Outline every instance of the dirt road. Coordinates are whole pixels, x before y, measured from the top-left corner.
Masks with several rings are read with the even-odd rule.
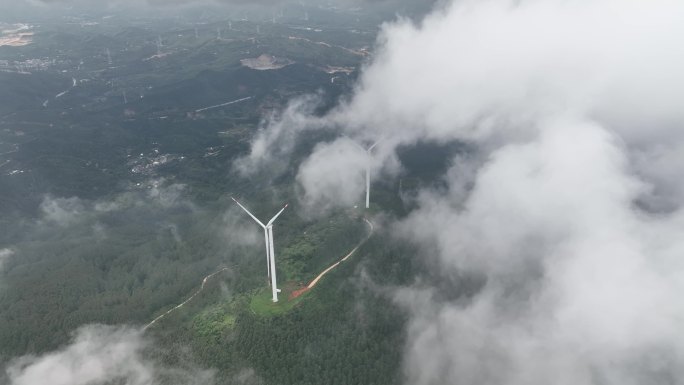
[[[178,309],[179,309],[188,303],[193,299],[200,293],[202,292],[205,286],[209,279],[218,274],[229,269],[228,267],[225,267],[205,277],[202,282],[201,287],[190,297],[180,304],[169,310],[157,317],[145,326],[142,331],[144,331],[155,324],[157,322],[171,313]]]
[[[306,288],[296,291],[297,294],[294,297],[298,296],[311,289],[328,273],[337,267],[341,263],[345,261],[349,258],[364,244],[369,240],[373,233],[374,229],[374,224],[364,217],[364,220],[369,227],[369,232],[366,238],[365,238],[353,249],[345,256],[322,272],[307,285]],[[183,302],[160,315],[153,320],[144,327],[143,331],[154,325],[156,323],[173,312],[181,308],[195,298],[198,294],[202,292],[209,279],[218,274],[229,269],[228,267],[225,267],[205,277],[202,282],[201,287],[191,296]]]
[[[369,228],[369,232],[367,237],[363,239],[360,243],[345,256],[337,262],[326,269],[322,272],[307,285],[306,290],[310,290],[328,273],[337,267],[341,263],[345,261],[350,257],[364,244],[369,240],[373,233],[374,229],[374,224],[364,217],[364,221],[368,224]]]

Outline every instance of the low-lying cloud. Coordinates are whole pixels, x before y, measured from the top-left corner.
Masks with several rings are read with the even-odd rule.
[[[41,220],[43,223],[54,224],[61,226],[65,226],[70,224],[77,220],[80,215],[83,214],[86,209],[81,199],[75,197],[65,198],[59,197],[45,196],[40,205],[40,209],[43,215]]]
[[[99,0],[95,1],[89,0],[23,0],[20,2],[30,5],[72,5],[92,7],[94,5],[105,6],[110,7],[124,5],[143,6],[170,7],[188,5],[215,5],[238,6],[258,6],[265,7],[280,6],[286,4],[294,4],[315,7],[320,5],[319,3],[307,1],[308,2],[285,0],[146,0],[142,1],[130,0]],[[337,6],[355,6],[371,4],[410,4],[410,0],[336,0],[331,3]]]
[[[131,191],[120,194],[111,199],[92,202],[75,197],[58,197],[46,194],[39,206],[41,216],[38,221],[38,225],[45,227],[68,227],[80,222],[97,219],[97,217],[118,211],[134,210],[143,208],[160,211],[171,209],[180,209],[195,210],[196,206],[185,195],[186,185],[175,183],[168,183],[162,178],[145,182],[146,189],[137,191]]]
[[[684,225],[681,212],[659,219],[635,209],[634,202],[648,187],[629,171],[627,158],[619,144],[600,126],[578,122],[556,123],[534,143],[513,145],[495,152],[480,172],[462,211],[453,209],[454,200],[448,194],[423,201],[421,208],[400,226],[402,233],[437,251],[445,268],[486,275],[488,284],[471,302],[449,303],[432,297],[419,303],[412,301],[414,294],[401,293],[396,298],[414,312],[406,359],[409,383],[435,384],[448,382],[450,378],[464,379],[466,383],[527,384],[657,384],[665,378],[681,379],[684,371],[677,359],[684,349],[676,320],[683,315],[684,309],[678,305],[677,294],[682,287],[681,262],[674,257],[684,244],[674,233]],[[577,156],[576,148],[583,148],[582,157]]]
[[[363,187],[365,182],[363,171],[366,167],[365,152],[349,140],[341,140],[333,143],[319,144],[314,150],[312,154],[300,167],[297,179],[299,185],[303,188],[304,194],[302,201],[307,207],[325,207],[329,204],[351,206],[364,191]],[[340,179],[348,182],[340,184]],[[330,192],[322,196],[321,192]],[[356,156],[348,156],[351,152]]]
[[[2,248],[4,249],[0,249],[0,272],[2,272],[4,264],[5,264],[14,253],[15,252],[11,249],[7,248]]]
[[[312,127],[337,127],[342,134],[363,142],[386,138],[376,157],[378,167],[397,172],[395,149],[422,141],[470,143],[476,162],[461,163],[460,157],[443,177],[448,189],[420,191],[416,211],[395,226],[401,236],[423,246],[423,257],[434,256],[441,266],[441,279],[473,274],[484,279],[485,286],[472,297],[441,293],[429,282],[399,291],[395,299],[411,312],[404,363],[407,383],[423,385],[455,383],[516,385],[559,384],[615,385],[672,384],[684,381],[684,335],[677,323],[684,313],[677,295],[684,288],[682,249],[684,184],[679,177],[684,170],[684,109],[684,48],[679,41],[684,32],[684,3],[672,0],[643,1],[464,0],[439,9],[419,23],[403,19],[383,27],[375,57],[362,74],[353,96],[323,118],[301,117]],[[361,179],[351,174],[330,175],[331,170],[360,168],[365,155],[340,138],[317,147],[312,156],[301,165],[298,178],[304,199],[322,205],[361,200]],[[299,127],[286,127],[289,135],[304,135]]]
[[[130,385],[146,385],[160,383],[179,384],[208,385],[213,383],[213,372],[203,370],[187,370],[162,366],[146,358],[143,351],[150,346],[150,341],[145,338],[141,330],[133,328],[98,325],[83,326],[74,333],[73,341],[67,346],[57,351],[38,356],[25,356],[14,360],[5,368],[10,385],[41,385],[47,382],[54,385],[87,385],[117,383],[124,383]]]
[[[319,121],[313,117],[313,112],[320,103],[320,95],[310,95],[292,100],[284,110],[268,117],[261,121],[263,125],[253,140],[249,154],[237,160],[234,166],[237,171],[244,175],[250,175],[260,172],[266,172],[270,174],[284,172],[287,168],[290,156],[294,150],[301,133],[311,130],[321,128]]]

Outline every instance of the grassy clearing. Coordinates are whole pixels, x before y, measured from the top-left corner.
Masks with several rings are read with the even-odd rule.
[[[294,284],[286,283],[283,287],[281,292],[278,296],[279,301],[276,303],[272,302],[272,294],[270,289],[268,286],[257,291],[252,297],[249,305],[250,309],[254,314],[262,316],[273,316],[283,314],[289,311],[302,301],[302,299],[308,295],[308,292],[294,299],[290,299],[290,294],[297,288]]]

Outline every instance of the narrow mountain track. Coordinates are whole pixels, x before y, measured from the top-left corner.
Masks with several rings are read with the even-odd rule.
[[[365,218],[363,219],[369,227],[369,232],[367,236],[355,247],[346,255],[338,261],[323,271],[317,276],[304,288],[297,290],[292,293],[291,298],[296,298],[306,292],[314,288],[319,281],[327,274],[349,258],[356,253],[358,249],[362,246],[369,240],[372,235],[374,231],[374,226],[372,222]]]
[[[307,291],[315,287],[318,282],[327,274],[356,253],[360,247],[364,245],[370,238],[374,231],[374,226],[372,222],[365,218],[364,219],[369,228],[369,234],[346,255],[338,261],[323,271],[316,277],[304,288],[296,291],[292,293],[291,298],[295,298]],[[183,302],[163,313],[144,326],[143,332],[155,324],[175,311],[181,308],[191,301],[204,290],[205,286],[209,280],[220,273],[229,269],[228,267],[225,267],[203,278],[201,286],[198,290]]]
[[[188,303],[204,290],[206,284],[211,278],[220,273],[229,269],[228,267],[225,267],[213,273],[206,276],[202,281],[201,287],[193,294],[187,299],[183,302],[160,315],[153,320],[144,327],[143,330],[144,331],[159,321],[173,312],[181,308]]]

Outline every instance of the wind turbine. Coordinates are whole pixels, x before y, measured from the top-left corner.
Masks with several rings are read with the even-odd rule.
[[[266,224],[264,224],[234,198],[230,198],[241,208],[264,229],[264,233],[266,249],[268,275],[271,279],[272,297],[272,302],[278,302],[278,297],[277,295],[281,290],[277,288],[274,247],[273,238],[273,223],[282,213],[288,205],[287,204]]]
[[[373,149],[376,145],[380,143],[380,139],[374,143],[370,147],[366,148],[363,147],[357,143],[352,141],[354,144],[367,154],[366,167],[366,208],[369,209],[370,187],[370,182],[371,160],[371,153]]]

